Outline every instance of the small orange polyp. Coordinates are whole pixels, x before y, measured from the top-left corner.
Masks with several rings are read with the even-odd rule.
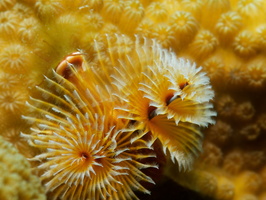
[[[84,61],[84,58],[82,53],[78,52],[75,52],[65,57],[63,61],[60,62],[56,68],[56,72],[60,75],[67,79],[69,79],[72,75],[73,72],[72,71],[70,67],[75,67],[73,68],[79,69],[81,68]]]

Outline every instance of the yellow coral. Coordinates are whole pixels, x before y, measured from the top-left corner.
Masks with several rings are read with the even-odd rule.
[[[160,2],[152,2],[145,10],[145,15],[149,18],[155,22],[160,22],[165,21],[168,16],[167,10],[165,6]]]
[[[238,150],[233,150],[227,154],[224,159],[223,166],[224,170],[230,173],[231,174],[236,174],[242,171],[244,167],[244,155],[242,151]]]
[[[215,126],[211,126],[207,131],[208,136],[208,140],[212,141],[217,144],[222,145],[223,145],[230,141],[230,139],[232,139],[233,134],[233,130],[230,124],[225,122],[221,120],[217,120]]]
[[[11,34],[16,30],[16,26],[18,26],[19,20],[18,16],[13,12],[11,11],[7,11],[3,12],[0,12],[0,30],[3,35],[3,33],[7,34]]]
[[[205,57],[213,52],[216,48],[218,44],[218,41],[214,34],[207,30],[202,30],[198,32],[198,33],[195,37],[194,41],[190,44],[189,50],[189,54],[191,54],[197,58],[198,59],[204,58]]]
[[[121,14],[122,14],[124,3],[124,1],[120,0],[106,0],[104,3],[102,11],[102,16],[108,20],[109,20],[115,23],[118,23],[120,19]]]
[[[261,44],[264,48],[266,44],[266,26],[262,26],[258,28],[257,31],[259,40],[259,44]]]
[[[61,13],[62,7],[61,0],[52,1],[50,0],[37,0],[35,3],[34,7],[36,10],[39,17],[44,20],[46,19],[50,19],[48,18],[59,15],[60,11]]]
[[[164,48],[169,48],[169,47],[174,40],[175,40],[174,33],[169,26],[165,25],[162,25],[160,24],[154,27],[153,26],[151,37],[156,39]]]
[[[216,166],[220,165],[221,162],[223,158],[223,154],[220,148],[215,145],[215,144],[208,142],[203,145],[204,151],[200,156],[201,158],[201,162],[207,165]]]
[[[255,16],[257,16],[258,17],[262,10],[263,1],[261,0],[239,0],[237,7],[238,12],[247,19],[253,19],[253,20],[257,17],[253,18]]]
[[[24,19],[20,24],[20,29],[19,27],[18,32],[19,36],[24,43],[32,43],[36,41],[36,34],[41,34],[39,33],[40,27],[40,25],[38,21],[35,17],[31,17]]]
[[[241,32],[237,35],[233,44],[235,52],[241,56],[251,56],[255,54],[258,48],[257,40],[256,36],[255,36],[251,33],[246,31],[242,31],[244,32]]]
[[[7,129],[3,132],[1,134],[4,139],[14,145],[15,148],[23,155],[27,157],[28,157],[32,156],[34,152],[30,149],[28,144],[25,138],[20,137],[20,135],[21,131],[26,130],[28,129],[23,126],[24,125],[17,123],[19,124],[9,129]]]
[[[138,1],[140,0],[125,0],[123,6],[123,11],[119,17],[120,19],[118,24],[122,31],[128,32],[137,27],[137,26],[140,22],[142,19],[144,15],[144,10],[143,5]],[[128,23],[129,22],[131,23]]]
[[[27,93],[25,90],[21,90],[17,89],[17,90],[6,91],[1,93],[0,98],[0,108],[6,111],[11,112],[18,112],[21,108],[22,110],[27,99]]]
[[[235,114],[237,118],[237,119],[247,121],[247,120],[251,120],[255,113],[255,110],[251,102],[244,102],[237,106],[235,113],[236,112]]]
[[[242,20],[241,16],[239,16],[237,12],[229,11],[229,12],[222,14],[217,23],[215,28],[219,36],[223,41],[224,42],[235,35],[238,32],[242,25]]]
[[[174,32],[179,38],[184,37],[185,40],[189,40],[189,39],[193,38],[194,34],[197,32],[198,28],[198,24],[196,20],[190,12],[178,11],[174,13],[169,20],[170,25]]]
[[[13,88],[17,85],[19,81],[18,77],[15,76],[11,74],[3,72],[0,72],[0,88],[4,90],[10,89]]]
[[[217,185],[218,183],[217,189],[217,193],[216,191],[215,197],[216,199],[227,200],[233,199],[235,195],[234,188],[235,190],[233,182],[228,179],[227,177],[221,176],[218,178]]]
[[[238,190],[243,190],[245,194],[246,193],[251,193],[251,194],[258,191],[260,189],[262,182],[261,177],[257,174],[253,172],[247,171],[243,171],[240,176],[238,176],[236,181],[238,186],[237,191],[238,192],[240,191]]]
[[[245,139],[250,140],[254,140],[258,138],[260,134],[260,129],[257,124],[249,124],[245,126],[240,130],[240,135],[242,135]]]
[[[17,199],[22,200],[27,200],[38,199],[42,200],[46,199],[43,187],[41,185],[40,181],[38,177],[32,174],[31,170],[30,165],[26,159],[26,158],[19,154],[17,150],[10,143],[6,141],[0,136],[0,152],[1,156],[0,161],[0,170],[1,174],[0,179],[0,198],[3,200]]]
[[[27,48],[24,46],[20,44],[9,44],[11,45],[7,46],[1,51],[0,56],[1,56],[0,63],[2,67],[5,71],[12,72],[16,72],[25,73],[27,69],[28,65],[30,65],[30,56],[28,52],[27,54]]]
[[[230,96],[229,95],[225,95],[223,96],[219,98],[218,97],[216,108],[220,115],[224,117],[228,117],[233,116],[234,113],[236,108],[236,103],[234,99]]]
[[[215,25],[221,14],[225,13],[226,12],[230,9],[230,2],[227,0],[215,0],[217,1],[210,0],[206,0],[201,3],[204,4],[203,10],[204,8],[204,12],[201,13],[201,22],[203,27],[212,29]]]
[[[34,12],[34,10],[28,6],[24,4],[17,2],[12,9],[13,12],[14,10],[14,13],[18,14],[21,18],[22,19],[33,17],[35,17]],[[32,0],[28,0],[30,1]]]
[[[185,11],[187,11],[193,15],[195,17],[199,19],[200,19],[201,15],[201,10],[203,7],[204,2],[201,0],[181,0],[182,9]]]
[[[11,8],[15,5],[16,1],[17,0],[4,0],[0,2],[0,11],[6,10]]]
[[[258,58],[251,61],[247,66],[247,70],[248,72],[246,76],[247,76],[247,80],[250,87],[255,89],[256,90],[260,88],[265,86],[266,82],[265,83],[266,75],[266,70],[264,66],[265,60],[263,57],[258,57]]]

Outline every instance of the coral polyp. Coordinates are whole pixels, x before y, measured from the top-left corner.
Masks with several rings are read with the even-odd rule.
[[[192,15],[190,12],[178,11],[174,13],[169,20],[169,22],[173,28],[174,31],[177,36],[182,37],[185,39],[191,38],[197,31],[198,29],[198,25],[196,20]],[[188,34],[191,37],[187,37]]]
[[[0,108],[2,109],[2,108],[6,111],[10,112],[14,112],[13,113],[18,111],[22,108],[24,107],[25,102],[27,98],[26,95],[27,97],[26,93],[22,93],[26,91],[20,91],[18,88],[16,92],[16,90],[2,92],[2,93],[0,96],[0,104],[1,104]]]
[[[220,18],[217,23],[215,28],[218,33],[219,33],[221,38],[224,39],[226,38],[227,39],[234,35],[239,30],[242,25],[242,20],[241,16],[240,16],[235,12],[231,12],[233,11],[222,14]]]
[[[25,47],[22,45],[18,44],[14,44],[12,45],[11,45],[6,48],[4,48],[0,55],[1,56],[0,63],[2,67],[3,68],[7,71],[16,71],[25,72],[25,68],[29,61],[28,57],[29,57],[25,52],[27,51]]]

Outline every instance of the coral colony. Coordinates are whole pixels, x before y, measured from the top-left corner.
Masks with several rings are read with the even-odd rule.
[[[0,0],[0,150],[1,154],[0,163],[0,200],[17,199],[139,199],[139,193],[150,194],[154,185],[166,176],[181,185],[211,198],[225,200],[266,200],[266,152],[265,148],[266,120],[265,94],[266,82],[266,1],[260,0],[100,0]]]

